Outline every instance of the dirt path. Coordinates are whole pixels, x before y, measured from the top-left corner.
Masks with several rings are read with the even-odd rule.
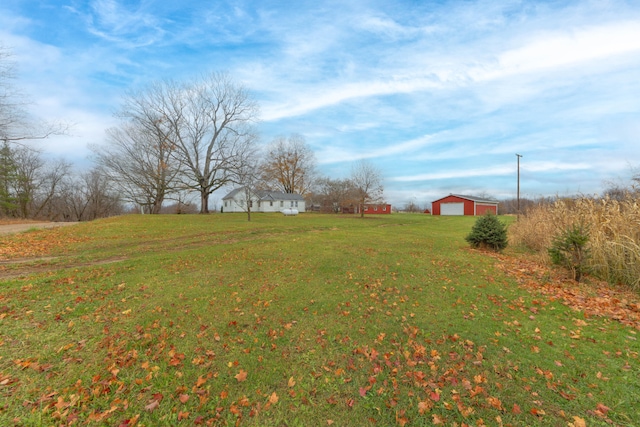
[[[33,222],[31,223],[22,223],[4,224],[0,224],[0,235],[17,233],[26,231],[35,228],[52,228],[77,224],[77,222]]]

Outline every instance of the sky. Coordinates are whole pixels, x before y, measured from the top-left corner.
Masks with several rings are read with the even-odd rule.
[[[632,169],[640,166],[640,3],[636,0],[519,1],[511,0],[467,1],[351,0],[347,1],[203,0],[172,2],[160,0],[123,1],[119,0],[3,0],[0,4],[0,44],[12,51],[17,73],[16,85],[32,102],[28,111],[38,118],[74,123],[70,134],[38,142],[51,158],[62,157],[82,167],[91,166],[89,145],[105,143],[105,129],[119,124],[114,117],[125,93],[164,79],[189,81],[212,71],[222,71],[247,88],[260,105],[259,139],[265,146],[276,137],[301,134],[315,153],[320,174],[333,178],[348,178],[354,163],[364,158],[382,171],[385,198],[398,208],[410,202],[423,206],[450,193],[507,199],[517,197],[517,154],[520,154],[520,196],[530,198],[600,193],[612,182],[628,182]]]

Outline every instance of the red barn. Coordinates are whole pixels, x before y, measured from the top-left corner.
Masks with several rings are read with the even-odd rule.
[[[481,216],[488,212],[497,215],[498,202],[494,200],[489,200],[472,196],[458,195],[449,194],[450,195],[432,202],[432,215],[454,215],[477,216]]]
[[[391,205],[389,204],[377,204],[375,205],[365,205],[364,213],[367,214],[391,214]]]

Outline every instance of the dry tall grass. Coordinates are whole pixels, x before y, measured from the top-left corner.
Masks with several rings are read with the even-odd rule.
[[[615,284],[624,284],[640,292],[640,204],[637,197],[630,193],[622,200],[585,198],[573,199],[558,199],[550,204],[540,204],[530,209],[515,223],[509,228],[509,242],[513,245],[523,245],[537,252],[544,261],[550,262],[547,251],[551,246],[553,238],[574,224],[583,224],[588,228],[590,237],[588,247],[591,255],[587,265],[594,275]]]

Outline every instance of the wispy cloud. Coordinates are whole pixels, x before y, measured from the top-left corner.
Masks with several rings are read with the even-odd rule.
[[[116,0],[94,0],[89,3],[87,11],[70,6],[65,8],[80,17],[85,24],[88,32],[107,41],[129,48],[148,46],[162,39],[165,33],[161,20],[145,7],[146,2],[142,2],[137,8],[130,7]]]
[[[640,158],[640,79],[640,6],[626,0],[549,2],[490,0],[427,2],[400,0],[392,2],[265,2],[236,1],[171,3],[148,0],[133,3],[117,0],[94,0],[39,12],[15,2],[0,5],[0,39],[15,47],[24,86],[41,105],[32,109],[39,115],[71,116],[71,121],[89,123],[64,143],[76,147],[100,141],[100,122],[107,126],[123,92],[163,78],[182,79],[213,70],[226,70],[253,91],[261,105],[263,139],[294,132],[303,134],[314,149],[322,170],[337,177],[348,172],[347,163],[364,157],[382,166],[387,177],[386,191],[395,198],[446,191],[489,191],[499,194],[513,193],[514,153],[523,153],[523,187],[535,194],[562,192],[574,186],[582,191],[601,189],[601,182],[625,169],[629,159]]]

